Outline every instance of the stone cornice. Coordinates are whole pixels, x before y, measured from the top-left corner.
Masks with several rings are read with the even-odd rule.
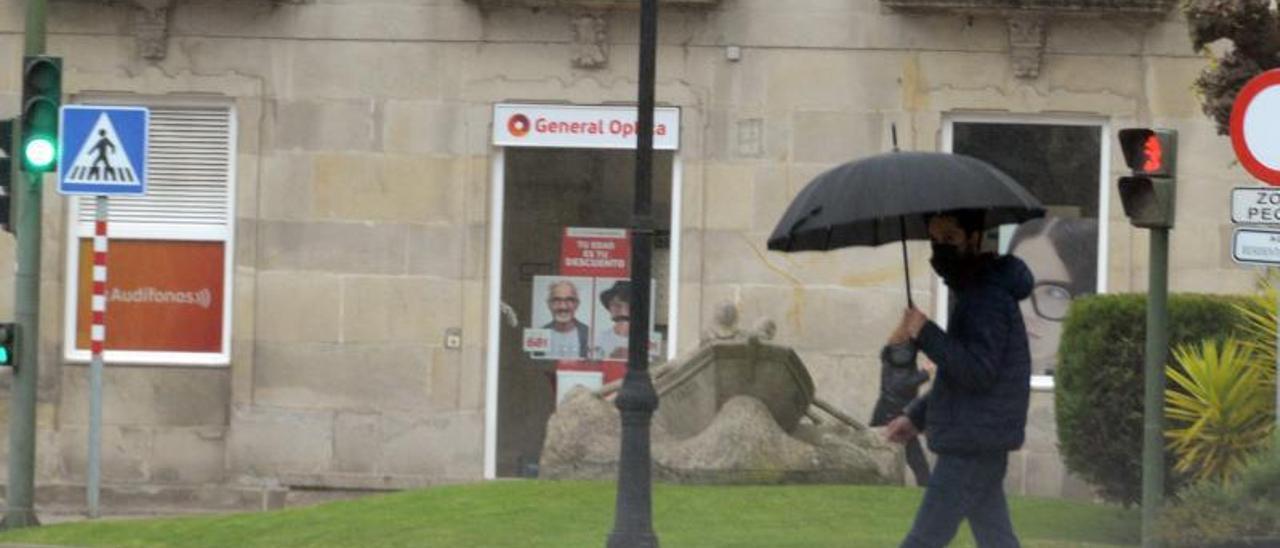
[[[1053,19],[1072,17],[1110,17],[1119,16],[1152,19],[1162,18],[1174,5],[1177,0],[880,0],[882,5],[898,12],[910,14],[946,13],[992,15],[1004,18],[1008,25],[1010,63],[1015,77],[1033,80],[1039,76],[1048,27]]]
[[[139,56],[150,61],[161,61],[167,56],[170,14],[171,10],[182,0],[95,0],[101,3],[125,6],[133,11],[133,25]],[[262,0],[262,2],[274,5],[285,4],[303,4],[312,0]]]
[[[625,9],[632,10],[639,9],[641,3],[640,0],[468,0],[484,8],[509,7],[544,8],[562,8],[574,10],[584,9],[593,10]],[[658,0],[660,5],[667,6],[697,7],[708,8],[718,5],[721,0]]]
[[[1005,14],[1035,12],[1050,14],[1066,14],[1103,16],[1119,14],[1163,16],[1175,5],[1176,0],[881,0],[881,4],[896,11],[925,13],[932,12],[989,13]]]

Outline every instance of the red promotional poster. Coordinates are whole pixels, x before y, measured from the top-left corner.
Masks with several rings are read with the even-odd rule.
[[[564,231],[561,248],[560,275],[603,278],[630,278],[630,259],[631,247],[627,229],[601,228],[567,227]]]
[[[522,349],[536,360],[556,360],[557,384],[582,384],[594,389],[625,375],[630,317],[630,259],[631,247],[628,230],[616,228],[567,227],[563,230],[558,276],[534,276],[530,324],[524,331]],[[653,300],[650,296],[651,316]]]

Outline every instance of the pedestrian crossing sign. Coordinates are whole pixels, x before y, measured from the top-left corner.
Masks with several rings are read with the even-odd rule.
[[[141,195],[146,193],[149,110],[141,107],[65,105],[61,110],[58,176],[58,192],[67,195]]]

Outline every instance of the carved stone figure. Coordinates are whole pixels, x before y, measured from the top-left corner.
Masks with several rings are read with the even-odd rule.
[[[607,66],[609,58],[607,24],[604,14],[597,12],[581,12],[574,15],[571,22],[574,35],[574,46],[572,62],[573,67],[581,69],[600,69]]]
[[[169,14],[172,0],[132,0],[135,7],[134,21],[136,38],[140,56],[147,60],[156,61],[164,59],[167,54],[169,19]]]
[[[738,311],[736,305],[730,301],[722,301],[715,306],[712,325],[703,330],[700,345],[705,345],[719,341],[729,341],[743,338],[744,334],[737,328],[738,318]]]
[[[1015,76],[1022,78],[1033,79],[1039,76],[1045,40],[1045,22],[1042,17],[1031,15],[1014,15],[1008,19],[1011,62]]]
[[[763,341],[771,341],[776,334],[776,323],[771,319],[763,317],[756,321],[752,330],[751,334]]]

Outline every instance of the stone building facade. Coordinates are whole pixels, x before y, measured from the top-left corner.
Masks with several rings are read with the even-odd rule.
[[[117,357],[105,374],[104,480],[108,488],[186,489],[199,486],[397,488],[529,474],[552,401],[546,371],[511,357],[514,324],[529,326],[529,303],[499,295],[553,269],[555,242],[536,244],[518,226],[627,225],[629,172],[627,154],[498,146],[496,104],[618,106],[635,100],[638,21],[634,1],[360,0],[62,0],[51,2],[48,51],[63,58],[66,102],[138,104],[165,112],[183,154],[182,132],[211,111],[226,148],[205,207],[226,203],[225,219],[152,202],[115,238],[203,239],[225,245],[225,345],[200,356]],[[765,251],[765,238],[791,197],[813,176],[843,161],[892,150],[893,131],[904,150],[952,150],[960,123],[1061,124],[1094,127],[1098,176],[1085,180],[1101,230],[1100,291],[1143,291],[1146,278],[1146,236],[1126,223],[1112,182],[1124,167],[1113,137],[1119,127],[1157,125],[1180,130],[1178,224],[1173,236],[1171,286],[1176,291],[1249,292],[1257,273],[1231,263],[1227,189],[1248,179],[1191,94],[1190,83],[1207,62],[1191,51],[1184,22],[1168,1],[1035,2],[868,0],[687,0],[663,2],[658,55],[657,101],[679,109],[678,147],[659,154],[657,210],[668,217],[658,322],[677,353],[692,348],[719,301],[737,302],[744,318],[776,319],[778,341],[794,346],[815,377],[819,396],[858,417],[869,416],[876,394],[877,352],[905,303],[900,251],[895,247],[790,256]],[[37,483],[42,487],[84,484],[88,396],[86,362],[73,351],[78,245],[86,209],[58,196],[48,183],[45,208]],[[1056,457],[1051,391],[1037,391],[1027,445],[1012,461],[1009,488],[1022,494],[1081,495]],[[0,0],[0,48],[15,65],[22,52],[23,2]],[[942,295],[929,270],[927,245],[916,243],[910,264],[916,301],[942,310]],[[569,211],[527,206],[520,180],[565,200],[580,188],[600,206]],[[14,114],[20,94],[19,70],[0,71],[0,114]],[[14,261],[13,239],[0,236],[0,264]],[[11,313],[13,294],[0,290],[0,318]],[[148,230],[147,207],[171,216]],[[0,287],[12,287],[12,269],[0,267]],[[520,255],[521,249],[540,249],[544,260]],[[196,238],[184,222],[209,229]]]

